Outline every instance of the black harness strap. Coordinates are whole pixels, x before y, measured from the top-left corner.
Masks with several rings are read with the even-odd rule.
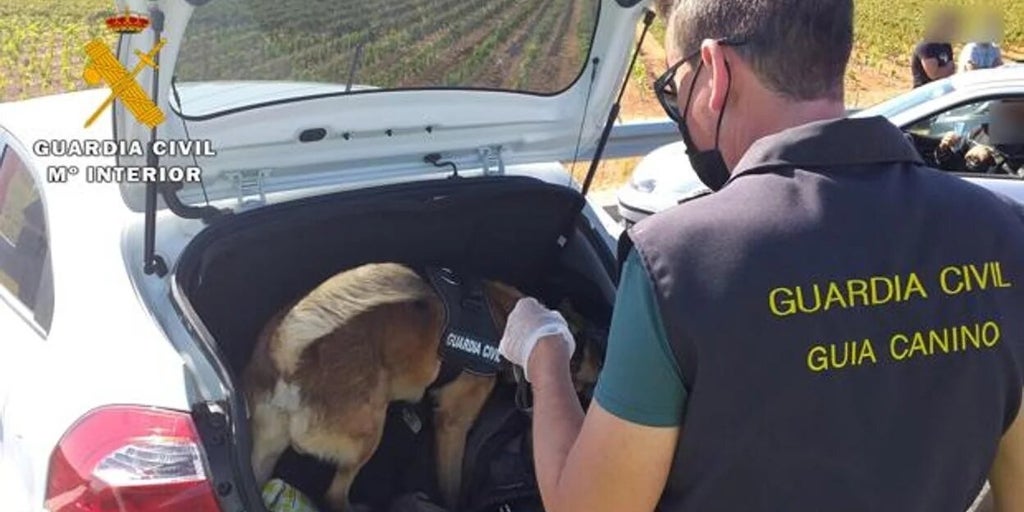
[[[501,336],[491,312],[481,277],[461,274],[446,268],[428,267],[426,271],[427,279],[443,302],[445,309],[445,325],[438,351],[442,362],[441,374],[431,387],[441,387],[451,382],[463,371],[484,376],[496,375],[501,358],[498,349]]]

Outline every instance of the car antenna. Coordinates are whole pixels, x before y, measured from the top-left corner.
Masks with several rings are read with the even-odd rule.
[[[611,109],[591,160],[590,165],[582,186],[582,195],[586,195],[592,183],[615,122],[620,112],[622,99],[629,82],[643,43],[655,18],[655,12],[646,8],[643,22],[644,26],[635,48],[631,61],[615,102]]]
[[[364,40],[359,43],[355,50],[352,63],[350,67],[345,90],[346,93],[350,92],[358,69],[361,62],[363,50],[367,40]]]

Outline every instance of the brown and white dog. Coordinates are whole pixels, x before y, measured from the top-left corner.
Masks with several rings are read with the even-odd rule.
[[[269,479],[278,458],[288,447],[333,463],[338,468],[325,498],[336,512],[353,510],[348,500],[349,487],[362,466],[371,458],[381,440],[388,404],[394,401],[418,402],[439,374],[441,363],[438,353],[446,316],[444,305],[429,283],[408,267],[392,263],[369,264],[339,273],[273,317],[263,329],[253,355],[243,374],[243,385],[250,412],[253,435],[252,464],[257,481],[262,484]],[[465,437],[498,379],[464,372],[435,392],[434,418],[438,481],[447,506],[454,507],[459,496]],[[512,287],[487,280],[483,284],[487,305],[500,333],[504,328],[507,316],[523,295]],[[594,383],[599,365],[594,351],[584,349],[582,362],[574,372],[578,387]]]

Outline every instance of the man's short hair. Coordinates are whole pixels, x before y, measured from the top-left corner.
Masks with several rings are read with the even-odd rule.
[[[680,56],[696,51],[703,40],[728,38],[746,42],[734,49],[751,67],[765,85],[780,94],[795,100],[841,99],[843,95],[843,82],[853,43],[853,0],[677,0],[670,21],[670,44],[675,44]]]
[[[653,4],[654,11],[657,15],[667,19],[671,15],[673,6],[677,0],[655,0]]]

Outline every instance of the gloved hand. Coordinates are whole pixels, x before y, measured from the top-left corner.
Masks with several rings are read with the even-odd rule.
[[[509,315],[504,333],[500,342],[499,351],[506,359],[523,368],[526,380],[530,381],[529,372],[527,367],[531,353],[540,339],[560,340],[566,344],[570,357],[575,349],[575,341],[565,320],[560,313],[548,309],[534,298],[524,298],[519,300]]]

